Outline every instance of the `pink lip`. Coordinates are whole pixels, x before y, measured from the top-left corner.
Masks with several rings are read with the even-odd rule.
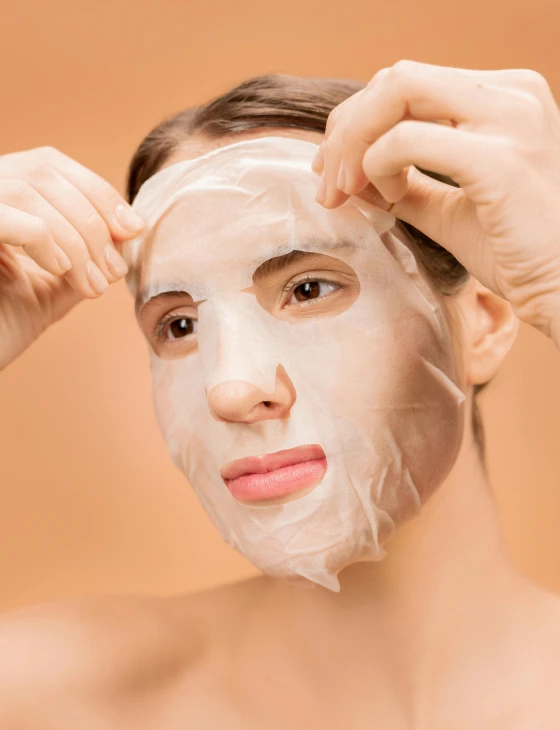
[[[230,462],[222,468],[221,475],[232,496],[240,501],[258,501],[282,497],[303,489],[318,485],[326,473],[327,463],[323,449],[318,445],[307,445],[266,455],[253,456]]]

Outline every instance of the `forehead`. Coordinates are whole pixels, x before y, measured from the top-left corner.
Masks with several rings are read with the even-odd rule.
[[[212,281],[227,278],[236,287],[249,286],[252,272],[266,260],[297,250],[331,254],[336,250],[371,246],[371,238],[379,240],[378,234],[393,227],[395,218],[374,206],[353,200],[334,210],[327,210],[315,202],[318,177],[310,168],[317,146],[305,140],[267,137],[240,142],[214,150],[201,157],[177,163],[158,173],[143,186],[134,205],[147,222],[147,232],[135,242],[135,264],[139,263],[141,288],[151,287],[152,282],[173,277],[189,281],[193,290],[204,288]]]
[[[205,299],[214,292],[226,289],[239,290],[251,286],[253,274],[263,263],[296,251],[325,254],[349,262],[355,257],[366,234],[361,214],[355,209],[349,209],[343,217],[344,225],[325,225],[313,217],[294,217],[282,203],[276,207],[271,199],[254,201],[249,207],[230,194],[208,196],[207,203],[209,207],[207,215],[193,214],[193,201],[187,198],[179,200],[158,223],[146,249],[142,266],[143,299],[155,296],[172,281],[179,283],[196,299]],[[370,231],[369,246],[373,246]],[[219,209],[219,213],[213,212],[215,207]]]
[[[270,127],[259,127],[244,131],[217,137],[211,137],[201,132],[194,133],[181,142],[160,169],[165,169],[179,162],[203,156],[212,150],[222,147],[228,147],[237,142],[266,137],[289,138],[307,141],[319,145],[325,137],[322,132],[296,128]]]
[[[310,191],[290,185],[287,181],[276,180],[273,185],[255,183],[254,188],[246,185],[243,189],[220,187],[207,191],[204,196],[188,191],[164,214],[153,229],[146,251],[165,260],[192,259],[200,266],[212,265],[225,260],[235,264],[258,265],[266,258],[286,253],[297,248],[304,250],[318,250],[325,253],[340,246],[341,239],[353,237],[357,240],[367,234],[368,225],[356,206],[328,213],[309,199]]]

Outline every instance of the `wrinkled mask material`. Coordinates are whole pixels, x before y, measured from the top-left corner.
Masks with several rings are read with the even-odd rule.
[[[463,394],[456,382],[450,332],[438,299],[422,274],[395,217],[355,195],[337,209],[327,210],[315,202],[318,178],[310,166],[318,146],[300,139],[274,136],[243,140],[162,169],[144,184],[132,206],[148,224],[142,234],[122,248],[130,266],[128,282],[140,305],[167,290],[188,291],[198,308],[198,321],[189,352],[169,357],[150,348],[157,417],[174,464],[185,474],[223,538],[266,574],[294,581],[311,582],[338,592],[338,573],[352,562],[381,559],[385,554],[384,544],[400,523],[414,515],[444,479],[456,458],[461,439]],[[265,306],[254,292],[254,273],[262,264],[297,251],[322,254],[338,260],[355,272],[360,287],[355,299],[336,312],[287,318]],[[282,503],[246,503],[234,498],[221,475],[222,465],[246,457],[273,453],[311,444],[321,446],[328,468],[317,486]],[[238,383],[261,403],[272,399],[281,371],[293,397],[281,416],[252,419],[215,417],[207,395],[224,384]]]

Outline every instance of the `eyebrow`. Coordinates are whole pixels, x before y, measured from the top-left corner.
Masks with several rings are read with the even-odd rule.
[[[322,254],[321,250],[305,250],[297,249],[285,254],[271,257],[257,267],[253,274],[253,280],[258,281],[280,272],[293,264]],[[179,295],[190,296],[183,282],[175,280],[175,281],[153,283],[141,291],[136,298],[135,308],[137,315],[143,307],[156,298],[171,297]],[[339,249],[356,248],[356,243],[350,239],[343,239],[335,242],[320,240],[313,240],[305,241],[304,246],[322,247],[328,251]]]
[[[292,265],[308,258],[315,257],[320,254],[308,251],[295,250],[283,255],[277,256],[269,259],[262,263],[253,273],[253,280],[258,281],[280,272]]]
[[[157,299],[170,298],[175,297],[179,295],[190,296],[182,282],[172,281],[167,282],[162,281],[143,289],[137,296],[135,300],[135,310],[137,317],[143,308],[151,302]],[[198,304],[201,302],[193,302],[193,304]]]

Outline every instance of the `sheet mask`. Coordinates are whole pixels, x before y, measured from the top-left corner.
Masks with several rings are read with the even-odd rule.
[[[144,233],[123,247],[130,269],[127,282],[135,295],[141,290],[143,302],[169,288],[182,289],[199,301],[198,350],[170,360],[151,352],[156,413],[174,464],[183,471],[224,539],[268,575],[339,589],[338,573],[352,562],[384,558],[384,544],[400,523],[414,515],[444,479],[455,460],[461,442],[463,394],[456,382],[450,334],[440,303],[423,277],[395,217],[355,196],[335,210],[326,210],[314,201],[319,178],[310,169],[317,145],[297,139],[270,135],[234,143],[161,170],[143,185],[132,207],[148,222]],[[254,270],[263,262],[296,250],[326,254],[347,263],[359,278],[359,294],[350,306],[337,314],[286,321],[265,310],[252,292]],[[329,465],[321,483],[304,496],[276,505],[242,503],[233,498],[220,476],[221,466],[233,460],[310,444],[322,445]],[[271,395],[281,365],[296,390],[289,416],[250,423],[218,421],[210,412],[206,394],[219,384],[240,381]]]

